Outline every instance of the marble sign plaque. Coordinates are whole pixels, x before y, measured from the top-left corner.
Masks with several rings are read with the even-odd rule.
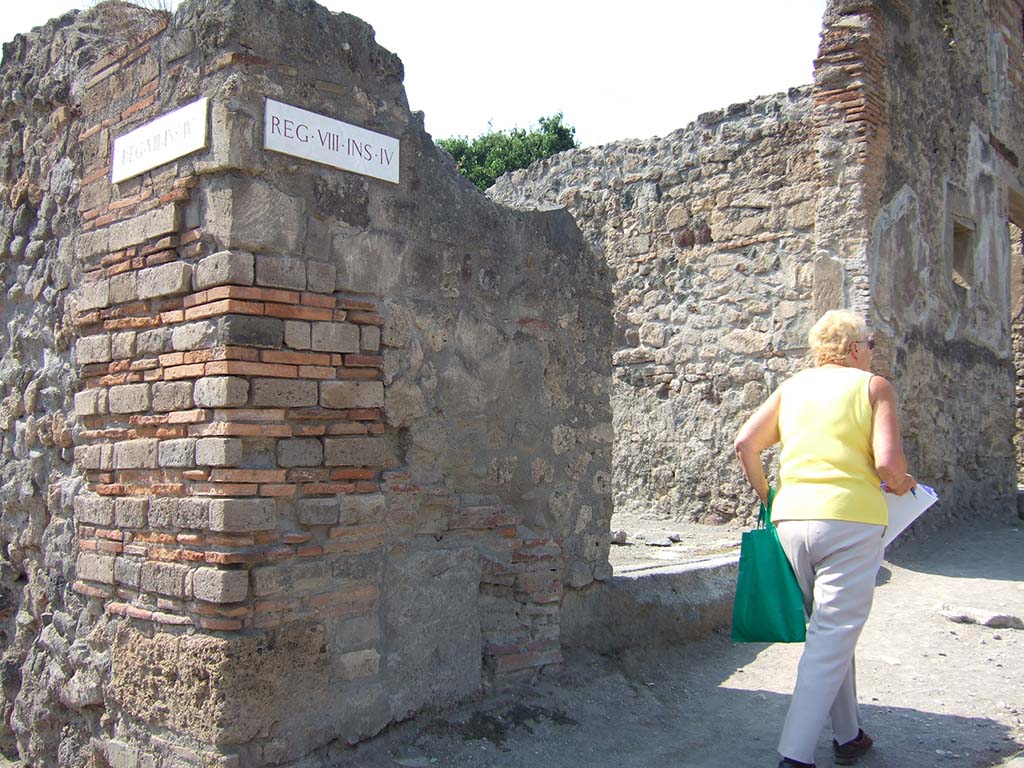
[[[399,184],[399,139],[365,129],[319,114],[267,98],[265,113],[264,140],[265,149],[309,160],[336,168]]]
[[[111,182],[118,183],[207,146],[208,97],[203,98],[166,114],[129,132],[114,141],[111,175]]]

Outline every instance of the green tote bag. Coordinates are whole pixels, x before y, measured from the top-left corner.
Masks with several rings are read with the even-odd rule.
[[[791,566],[781,546],[775,527],[771,523],[771,508],[775,493],[771,488],[767,505],[761,504],[757,527],[743,533],[733,614],[732,637],[733,642],[804,642],[806,634],[805,617],[802,594]]]

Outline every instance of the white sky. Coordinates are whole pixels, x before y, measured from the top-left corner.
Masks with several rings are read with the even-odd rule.
[[[405,66],[405,83],[411,108],[424,111],[427,130],[437,139],[459,134],[474,137],[490,129],[530,128],[541,117],[561,111],[583,145],[666,134],[693,121],[699,113],[810,82],[825,0],[675,0],[635,0],[616,4],[579,0],[523,0],[500,4],[469,0],[319,0],[331,10],[352,13],[373,25],[380,44],[399,55]],[[82,0],[0,0],[0,42],[71,9],[86,5]]]

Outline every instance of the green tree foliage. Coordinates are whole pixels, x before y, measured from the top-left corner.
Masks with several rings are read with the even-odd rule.
[[[453,156],[462,174],[484,191],[491,186],[499,176],[507,172],[526,167],[538,160],[562,151],[578,147],[573,126],[563,124],[563,115],[559,113],[551,117],[541,117],[537,128],[530,131],[517,128],[510,131],[492,131],[471,140],[465,137],[442,139],[436,142]]]

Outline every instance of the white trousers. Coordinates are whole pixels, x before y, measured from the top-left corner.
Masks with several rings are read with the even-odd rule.
[[[835,740],[841,744],[856,738],[861,727],[856,693],[854,656],[856,644],[871,607],[876,575],[882,559],[883,526],[841,521],[779,521],[777,529],[782,546],[796,574],[810,618],[804,650],[799,663],[796,684],[778,747],[782,756],[813,764],[816,744],[830,716]]]

